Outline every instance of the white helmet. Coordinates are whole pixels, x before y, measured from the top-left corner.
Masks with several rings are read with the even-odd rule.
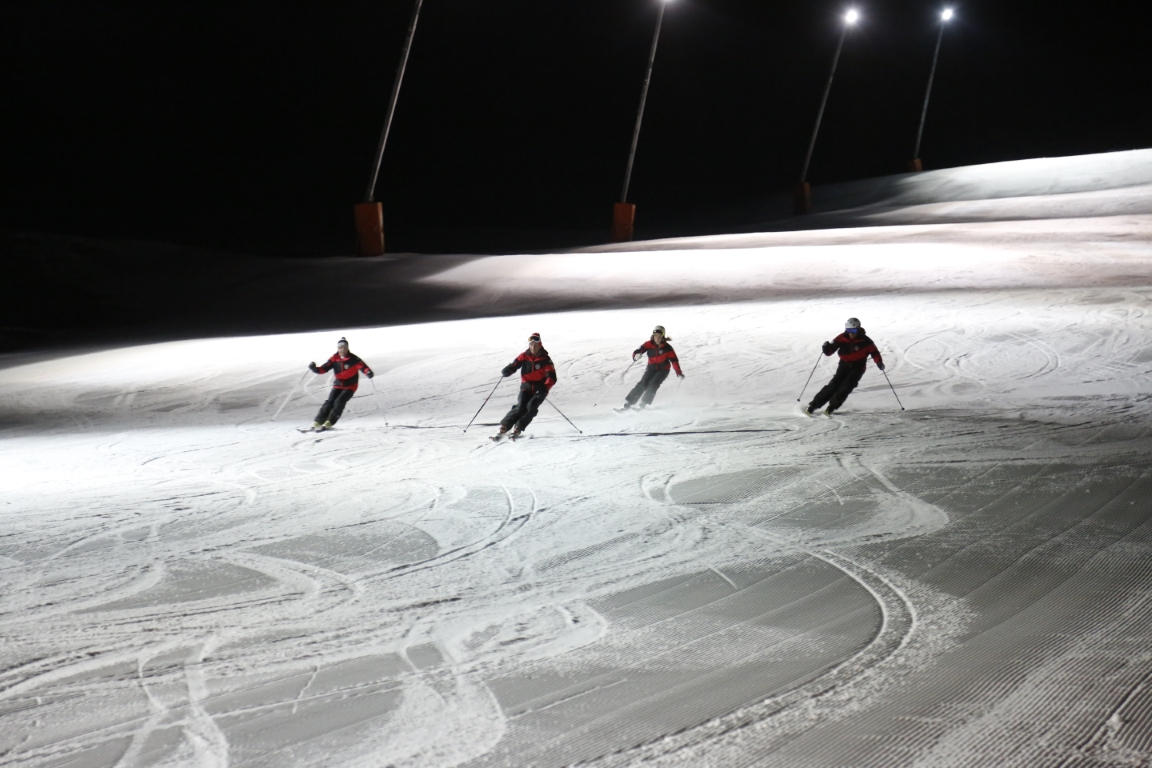
[[[849,317],[845,322],[845,329],[858,329],[861,327],[860,320],[854,317]]]

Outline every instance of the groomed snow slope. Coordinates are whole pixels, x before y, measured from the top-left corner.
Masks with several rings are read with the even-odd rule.
[[[1106,766],[1152,765],[1152,316],[1152,153],[1138,152],[933,172],[911,182],[922,190],[845,216],[880,216],[891,225],[644,243],[572,253],[453,259],[412,289],[445,298],[426,309],[473,319],[150,344],[60,357],[14,356],[0,376],[0,766],[626,766]],[[798,411],[835,368],[818,350],[850,314],[860,317],[886,358],[888,377],[872,366],[841,412],[809,419]],[[514,445],[486,440],[516,389],[498,373],[537,330],[558,365],[559,382],[528,434]],[[331,354],[340,334],[376,369],[334,432],[303,435],[328,385],[304,367]],[[650,411],[614,413],[639,372],[629,355],[657,322],[668,327],[687,377],[666,382]],[[301,263],[284,285],[323,280],[323,265]],[[955,204],[994,212],[983,222],[941,214]],[[368,265],[382,282],[405,266],[383,259]],[[1091,215],[1078,215],[1066,192],[1094,199]],[[495,393],[470,430],[463,427],[495,385]],[[940,200],[952,183],[966,202]],[[509,307],[535,314],[485,318]]]

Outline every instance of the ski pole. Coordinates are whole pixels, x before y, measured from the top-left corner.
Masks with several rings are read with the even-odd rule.
[[[378,391],[375,384],[374,377],[369,379],[372,385],[374,397],[374,401],[375,409],[378,413],[381,409],[379,404],[378,395]]]
[[[465,433],[478,416],[480,412],[495,392],[504,377],[501,376],[496,383],[489,394],[484,400],[479,408],[472,418],[464,428],[463,430]]]
[[[621,374],[622,381],[630,369],[634,366],[638,359],[634,358],[630,364],[624,370]]]
[[[900,401],[898,396],[885,370],[881,368],[881,371],[885,377],[894,396],[902,411],[906,410]]]
[[[805,391],[820,362],[820,359],[824,356],[822,352],[818,357],[816,363],[813,368],[800,393],[796,399],[797,402],[800,402],[804,391]]]
[[[579,429],[549,398],[547,402],[553,406],[557,411],[578,433],[583,434],[582,430]]]
[[[282,404],[273,416],[272,420],[276,420],[295,392],[304,381],[310,372],[306,370],[303,375],[291,389]]]

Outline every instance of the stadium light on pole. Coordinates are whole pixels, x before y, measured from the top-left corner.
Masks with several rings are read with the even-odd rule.
[[[665,8],[671,0],[660,0],[657,19],[652,41],[638,109],[619,202],[614,204],[613,213],[612,240],[616,242],[630,241],[633,237],[636,205],[627,202],[633,166],[650,82]]]
[[[859,21],[860,15],[856,8],[850,8],[844,13],[842,29],[835,52],[829,76],[823,94],[812,134],[802,169],[800,180],[796,195],[796,213],[809,213],[811,208],[811,190],[807,178],[809,167],[826,105],[842,49],[847,33]]]
[[[942,41],[943,33],[946,25],[955,16],[952,7],[946,7],[941,11],[939,29],[920,118],[912,160],[909,167],[914,173],[922,170],[922,162],[920,158],[920,150],[923,131],[925,123],[929,100]]]
[[[393,86],[384,124],[375,155],[370,179],[364,197],[364,202],[353,207],[358,239],[358,248],[360,255],[380,255],[384,253],[384,238],[382,205],[374,199],[380,169],[409,55],[423,0],[415,0],[414,7]]]

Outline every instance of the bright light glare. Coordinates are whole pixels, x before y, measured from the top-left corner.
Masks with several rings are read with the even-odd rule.
[[[859,12],[854,8],[847,11],[844,17],[845,23],[849,25],[854,25],[859,18]]]
[[[952,8],[945,8],[941,14],[941,20],[947,22],[953,18],[954,12]]]

